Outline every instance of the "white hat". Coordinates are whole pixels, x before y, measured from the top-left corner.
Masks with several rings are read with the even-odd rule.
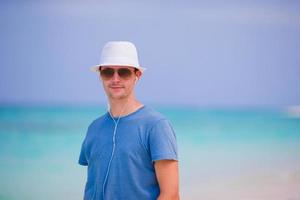
[[[139,66],[138,56],[136,48],[134,44],[130,42],[126,41],[111,41],[106,43],[102,50],[101,56],[100,59],[100,64],[91,67],[90,70],[94,72],[99,72],[99,66],[125,66],[134,67],[138,69],[142,72],[147,69]]]

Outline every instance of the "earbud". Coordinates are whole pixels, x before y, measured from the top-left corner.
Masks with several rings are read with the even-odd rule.
[[[135,85],[137,83],[138,79],[137,75],[135,78]]]

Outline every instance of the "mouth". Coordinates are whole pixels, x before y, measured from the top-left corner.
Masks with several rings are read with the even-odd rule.
[[[114,89],[121,89],[125,87],[117,86],[113,86],[109,88],[116,90]]]

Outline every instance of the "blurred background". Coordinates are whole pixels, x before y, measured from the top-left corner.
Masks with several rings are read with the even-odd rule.
[[[155,108],[169,118],[177,134],[180,160],[180,190],[182,199],[239,200],[300,200],[300,194],[300,56],[300,2],[291,0],[213,1],[107,1],[75,0],[47,1],[43,0],[13,1],[1,0],[0,5],[0,64],[0,200],[71,199],[82,199],[86,176],[86,168],[77,164],[80,150],[88,125],[106,111],[106,98],[97,74],[90,72],[89,67],[98,63],[103,45],[109,40],[129,40],[136,44],[141,65],[147,68],[136,88],[137,97],[145,104]]]

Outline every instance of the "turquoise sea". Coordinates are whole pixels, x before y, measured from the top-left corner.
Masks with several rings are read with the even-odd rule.
[[[179,150],[180,168],[180,187],[181,199],[193,200],[300,200],[300,118],[291,118],[280,110],[262,109],[235,109],[184,107],[172,107],[156,106],[155,108],[169,118],[173,125],[176,132]],[[105,112],[105,107],[89,106],[43,106],[7,107],[1,106],[0,111],[0,200],[64,200],[68,199],[79,200],[83,198],[83,193],[86,176],[86,168],[77,164],[80,148],[88,126],[91,121]]]

